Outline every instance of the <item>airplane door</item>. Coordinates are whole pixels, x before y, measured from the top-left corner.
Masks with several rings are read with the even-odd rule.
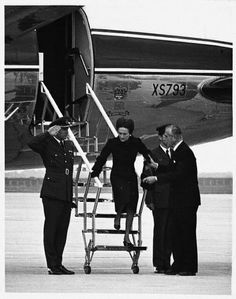
[[[88,109],[89,104],[86,95],[86,83],[92,84],[92,52],[90,32],[86,17],[82,9],[80,9],[72,14],[72,47],[70,55],[74,63],[74,67],[72,79],[72,109],[73,117],[77,120],[85,120]]]

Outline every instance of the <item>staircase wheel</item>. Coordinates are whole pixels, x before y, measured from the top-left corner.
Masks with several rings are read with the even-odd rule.
[[[139,268],[136,264],[136,266],[134,266],[133,265],[132,270],[134,274],[138,274],[139,272]]]
[[[84,270],[85,274],[90,274],[91,272],[91,267],[87,265],[88,266],[84,266]]]

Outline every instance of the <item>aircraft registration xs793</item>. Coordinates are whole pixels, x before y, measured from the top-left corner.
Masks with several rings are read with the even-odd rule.
[[[92,26],[92,20],[85,6],[77,6],[5,6],[5,153],[6,169],[31,168],[41,166],[38,156],[27,148],[27,133],[34,134],[44,129],[46,123],[53,120],[54,112],[46,97],[41,85],[41,81],[54,99],[63,115],[69,115],[77,122],[86,123],[80,130],[89,130],[89,136],[97,136],[99,149],[111,134],[91,96],[86,94],[86,82],[91,88],[114,125],[118,117],[125,116],[135,120],[135,136],[141,137],[148,147],[152,148],[157,144],[155,127],[167,123],[177,123],[183,130],[186,141],[191,145],[232,136],[232,53],[233,45],[231,41],[205,38],[139,31],[124,30]]]

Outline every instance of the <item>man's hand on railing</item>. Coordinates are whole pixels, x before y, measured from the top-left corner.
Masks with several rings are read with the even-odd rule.
[[[143,183],[152,184],[156,182],[157,182],[157,177],[155,176],[149,176],[143,179]]]

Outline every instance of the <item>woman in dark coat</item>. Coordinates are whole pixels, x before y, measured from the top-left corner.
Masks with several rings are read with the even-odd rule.
[[[138,186],[137,177],[134,166],[135,161],[138,153],[142,154],[147,161],[150,162],[149,151],[139,138],[137,138],[132,135],[134,128],[134,123],[132,119],[119,118],[116,123],[116,128],[118,132],[118,137],[110,139],[108,141],[97,158],[92,170],[92,177],[96,177],[99,176],[103,166],[106,162],[109,155],[112,154],[113,164],[110,177],[115,205],[115,210],[117,214],[115,218],[114,225],[115,229],[120,230],[120,219],[122,213],[127,213],[125,234],[124,239],[124,246],[133,247],[133,245],[130,241],[129,234],[132,227],[133,218],[136,211],[138,200]]]

